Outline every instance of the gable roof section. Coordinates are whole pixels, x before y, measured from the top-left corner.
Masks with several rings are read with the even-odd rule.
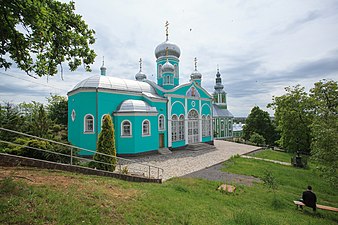
[[[213,104],[213,117],[223,117],[232,118],[234,117],[228,109],[224,109],[220,108],[215,104]]]
[[[186,87],[189,87],[193,85],[200,91],[201,91],[210,98],[212,98],[212,94],[211,96],[204,88],[199,85],[194,81],[191,81],[187,83],[183,84],[180,85],[172,89],[168,90],[165,89],[161,87],[154,82],[149,80],[145,80],[145,82],[149,84],[155,89],[161,93],[166,94],[170,94],[176,92],[181,89]],[[186,89],[188,90],[190,88]]]

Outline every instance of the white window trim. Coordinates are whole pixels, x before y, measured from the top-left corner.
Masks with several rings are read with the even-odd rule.
[[[165,75],[167,76],[163,76],[163,85],[174,85],[174,77],[170,75]]]
[[[142,121],[142,137],[152,136],[151,135],[151,124],[149,120],[147,119],[146,119]],[[144,122],[146,122],[147,121],[149,125],[148,130],[149,128],[148,132],[149,130],[148,134],[144,134],[143,131],[143,126]]]
[[[160,131],[164,131],[166,128],[165,121],[165,117],[162,113],[160,116],[159,114],[158,121],[158,130]],[[163,118],[163,129],[161,129],[159,121],[160,121],[161,115]]]
[[[122,138],[132,138],[133,134],[132,125],[131,121],[127,120],[124,120],[122,121],[120,127],[121,125],[121,132],[120,134]],[[124,122],[129,122],[130,126],[130,135],[128,136],[123,134],[123,130],[124,132],[123,127]]]
[[[210,115],[207,115],[207,123],[208,129],[207,136],[211,136],[212,132],[211,134],[212,130],[212,120]]]
[[[185,117],[182,113],[178,118],[178,131],[179,135],[178,133],[178,138],[180,141],[185,140]],[[183,121],[183,126],[182,126],[183,128],[181,132],[182,132],[180,136],[180,129],[181,125],[180,125]],[[181,119],[182,118],[184,119]]]
[[[207,131],[206,116],[204,115],[202,115],[202,137],[207,137]]]
[[[101,129],[103,124],[103,119],[105,115],[109,115],[107,114],[103,114],[101,118]]]
[[[161,78],[162,76],[162,64],[159,64],[158,67],[158,78]]]
[[[171,117],[171,121],[172,121],[171,125],[172,127],[170,136],[171,134],[172,138],[172,142],[180,141],[179,140],[179,128],[178,130],[179,122],[179,116],[178,116],[175,114],[174,113]],[[176,132],[176,136],[173,136],[173,133]],[[175,117],[178,118],[174,120],[173,118]]]
[[[76,113],[74,108],[71,113],[71,118],[73,123],[74,122],[76,118]]]
[[[86,114],[84,117],[84,124],[83,128],[84,134],[91,134],[95,133],[95,119],[93,115],[91,114]],[[86,120],[87,116],[91,116],[93,120],[93,130],[91,131],[87,131],[86,128]]]

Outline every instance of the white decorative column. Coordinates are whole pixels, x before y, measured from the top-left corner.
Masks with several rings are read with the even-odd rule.
[[[187,98],[185,98],[185,106],[184,104],[185,108],[184,106],[185,110],[185,114],[184,127],[185,137],[184,135],[185,139],[185,144],[188,144],[189,143],[188,138],[188,107]]]
[[[211,131],[210,129],[211,135],[211,140],[215,139],[214,138],[214,129],[213,116],[212,103],[211,106],[210,111],[211,109],[210,114],[211,115],[210,122],[211,123],[210,127]]]
[[[172,123],[171,108],[171,98],[170,95],[168,98],[167,107],[168,111],[167,109],[168,116],[167,114],[168,122],[168,147],[172,147]]]
[[[202,142],[202,111],[201,100],[199,100],[199,112],[198,117],[199,133],[199,142]]]

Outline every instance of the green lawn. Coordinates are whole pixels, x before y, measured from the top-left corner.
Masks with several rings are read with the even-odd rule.
[[[334,190],[314,172],[309,169],[305,170],[256,160],[240,158],[233,158],[225,164],[224,170],[232,173],[252,175],[258,177],[264,176],[264,171],[270,170],[278,183],[278,189],[274,191],[266,187],[261,183],[250,186],[237,186],[236,194],[226,194],[215,190],[222,183],[196,179],[187,179],[179,178],[171,179],[163,184],[133,183],[104,177],[88,176],[56,171],[20,168],[16,169],[0,168],[0,176],[3,169],[8,174],[15,174],[32,179],[34,182],[19,178],[11,179],[2,179],[0,186],[0,224],[270,224],[338,224],[338,213],[318,210],[318,214],[313,214],[311,210],[297,211],[291,200],[298,199],[301,193],[308,184],[312,185],[321,204],[338,207],[338,197]]]
[[[274,151],[274,150],[269,149],[267,150],[261,151],[254,153],[250,154],[250,155],[255,157],[268,159],[280,161],[284,162],[288,162],[288,164],[293,156],[293,154],[291,153],[287,153],[278,151]]]

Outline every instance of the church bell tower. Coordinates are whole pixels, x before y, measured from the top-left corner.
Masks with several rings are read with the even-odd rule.
[[[166,29],[166,41],[160,44],[156,47],[155,51],[157,70],[157,84],[165,89],[171,89],[179,85],[179,65],[180,49],[176,44],[169,42],[168,35],[168,30],[169,24],[167,20],[165,25]]]

